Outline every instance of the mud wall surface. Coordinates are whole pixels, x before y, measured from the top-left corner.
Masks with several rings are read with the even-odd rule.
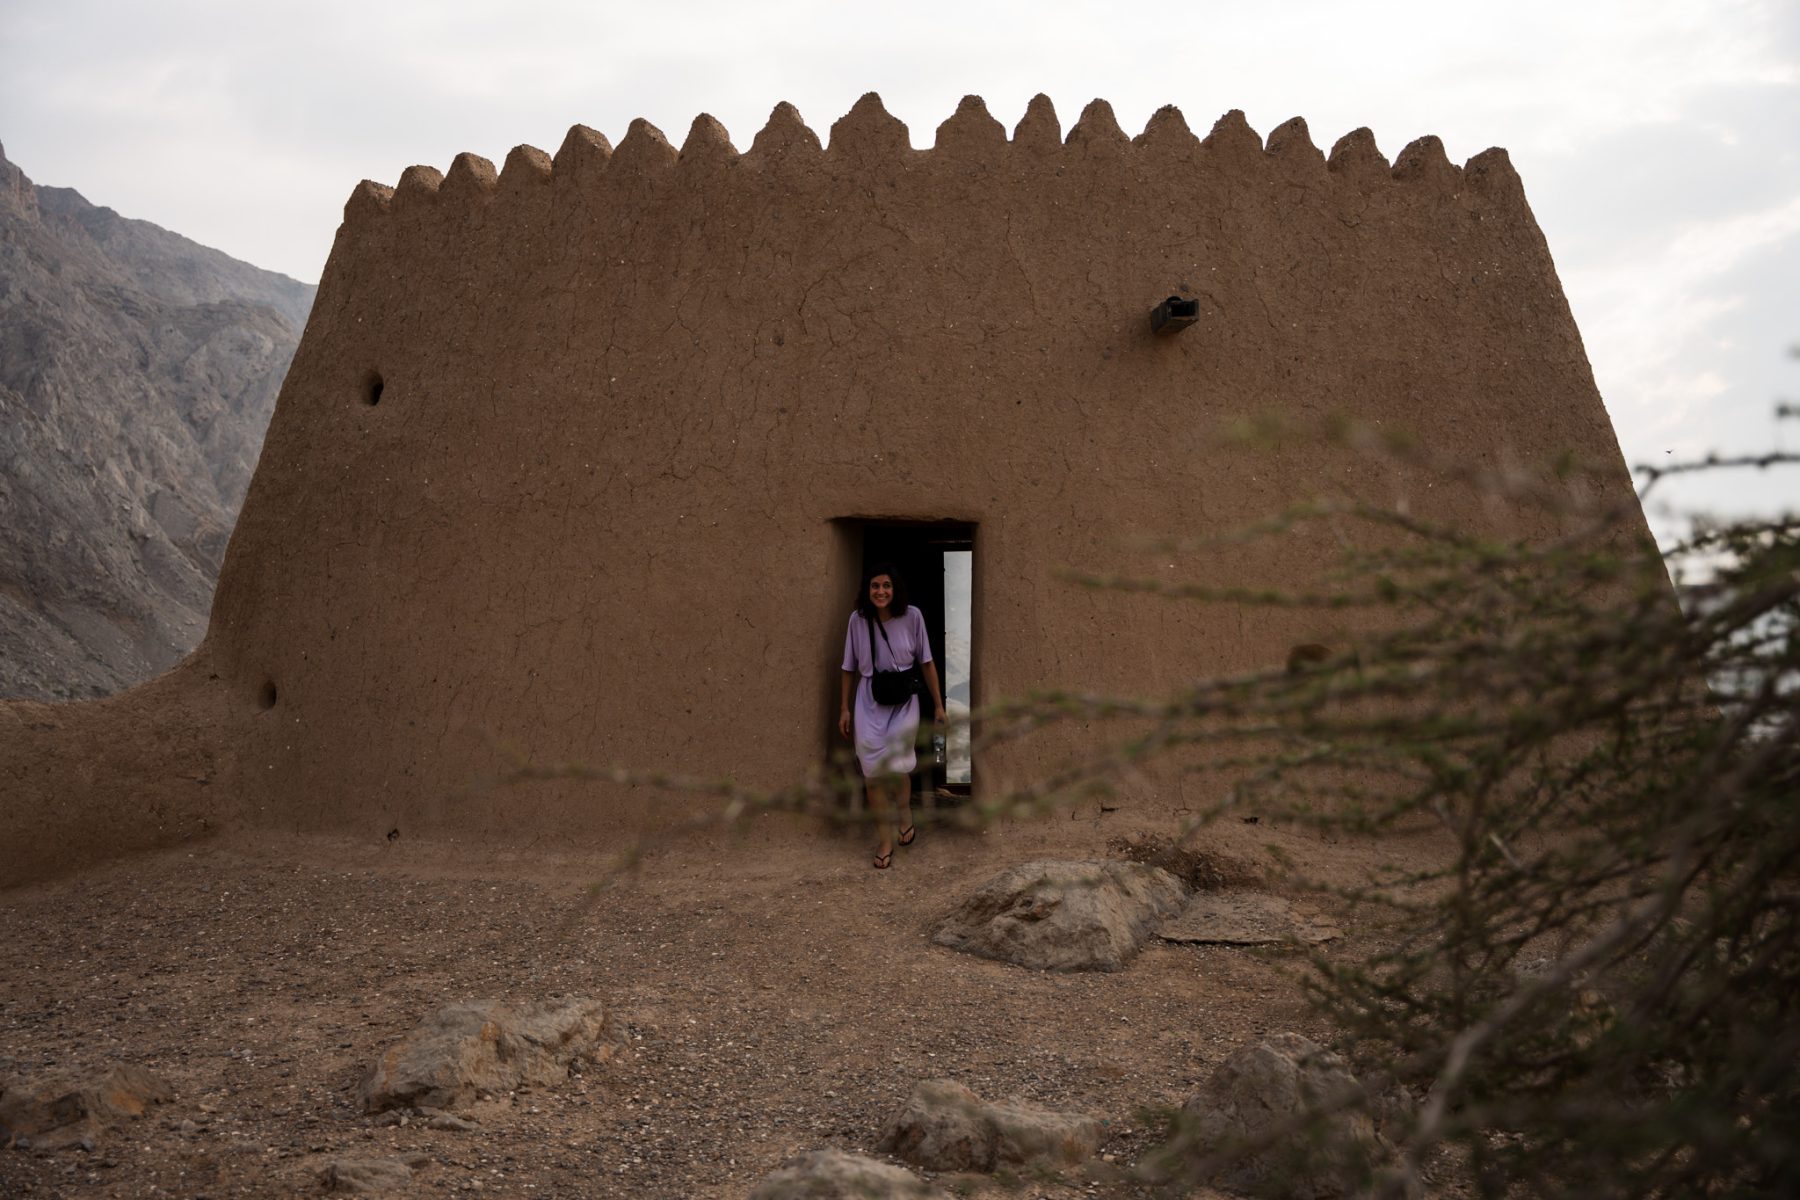
[[[1568,452],[1605,466],[1622,496],[1629,482],[1549,254],[1503,151],[1453,166],[1434,137],[1412,143],[1390,167],[1363,130],[1321,154],[1297,120],[1263,140],[1232,112],[1201,140],[1171,108],[1130,139],[1097,101],[1064,137],[1047,100],[1036,100],[1010,139],[977,100],[966,101],[923,152],[870,95],[832,128],[827,149],[785,104],[742,154],[703,116],[678,151],[641,121],[616,148],[578,126],[554,157],[521,146],[500,169],[466,154],[446,174],[415,166],[392,191],[366,182],[352,196],[224,565],[207,640],[184,673],[122,698],[81,736],[146,739],[150,711],[192,713],[240,819],[277,827],[605,842],[689,811],[666,797],[606,786],[480,787],[506,755],[679,770],[766,785],[793,780],[821,758],[835,715],[824,702],[855,584],[832,522],[844,518],[952,519],[976,524],[975,673],[978,702],[1049,686],[1148,692],[1196,675],[1281,662],[1313,619],[1097,594],[1058,581],[1059,566],[1143,570],[1132,536],[1223,530],[1321,492],[1359,497],[1522,537],[1548,535],[1541,516],[1498,508],[1456,486],[1305,441],[1252,451],[1216,436],[1234,416],[1341,414],[1400,429],[1471,462],[1546,463]],[[1210,584],[1292,582],[1316,570],[1333,548],[1311,533],[1179,569]],[[99,785],[36,769],[11,806],[59,795],[77,811],[102,811]],[[1200,300],[1200,323],[1176,337],[1152,337],[1148,309],[1174,292]],[[1027,768],[1021,757],[978,761],[978,787],[1005,787]],[[1034,763],[1080,748],[1073,729],[1030,749]],[[43,742],[0,759],[45,761]],[[11,874],[62,860],[48,850]]]

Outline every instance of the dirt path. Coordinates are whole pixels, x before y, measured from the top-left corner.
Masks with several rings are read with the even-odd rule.
[[[918,1079],[951,1076],[987,1097],[1018,1095],[1051,1107],[1088,1109],[1111,1121],[1104,1153],[1129,1163],[1155,1140],[1145,1106],[1178,1105],[1229,1050],[1268,1031],[1320,1032],[1298,1002],[1292,953],[1153,944],[1121,974],[1041,975],[929,946],[929,931],[956,899],[1000,869],[1031,858],[1096,855],[1113,834],[1154,826],[1115,814],[966,833],[931,829],[884,874],[868,870],[860,840],[764,818],[740,839],[694,839],[653,852],[636,875],[588,900],[598,860],[519,855],[458,846],[234,837],[195,849],[132,860],[77,878],[0,894],[0,1074],[126,1060],[160,1071],[176,1088],[175,1102],[106,1134],[93,1152],[0,1152],[0,1196],[282,1196],[318,1190],[317,1165],[334,1154],[426,1154],[408,1195],[736,1197],[792,1153],[826,1146],[865,1151]],[[369,1063],[431,1008],[456,999],[594,994],[617,1006],[631,1028],[630,1052],[553,1090],[526,1092],[479,1106],[474,1134],[377,1125],[359,1110],[355,1090]],[[1425,842],[1329,843],[1308,832],[1234,826],[1207,833],[1200,844],[1254,863],[1276,843],[1330,879],[1428,850]],[[968,1194],[1063,1197],[1136,1194],[1099,1170],[1056,1180],[958,1180]],[[1348,936],[1333,953],[1356,953],[1357,927],[1344,921]]]

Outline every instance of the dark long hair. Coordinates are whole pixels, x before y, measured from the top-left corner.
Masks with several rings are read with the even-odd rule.
[[[878,619],[878,613],[868,595],[870,581],[876,576],[885,574],[890,577],[893,585],[893,595],[888,609],[893,616],[903,616],[909,605],[909,596],[903,576],[891,563],[879,562],[866,568],[862,575],[856,600],[856,611],[867,618]]]

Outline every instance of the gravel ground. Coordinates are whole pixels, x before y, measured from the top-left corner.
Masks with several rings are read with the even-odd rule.
[[[1156,1142],[1155,1108],[1177,1106],[1229,1051],[1267,1032],[1322,1033],[1298,1000],[1293,953],[1151,943],[1125,972],[1045,976],[931,947],[928,933],[958,899],[1000,869],[1034,857],[1092,857],[1131,823],[1113,815],[963,833],[928,827],[887,873],[871,871],[859,839],[765,819],[737,838],[696,838],[655,849],[636,873],[594,894],[599,860],[403,840],[379,845],[243,834],[0,895],[0,1075],[129,1061],[163,1074],[177,1092],[173,1102],[104,1133],[91,1151],[0,1151],[0,1197],[259,1197],[317,1193],[320,1166],[335,1155],[425,1155],[405,1195],[739,1197],[789,1155],[823,1146],[866,1152],[918,1079],[950,1076],[984,1095],[1090,1111],[1110,1121],[1104,1155],[1123,1167]],[[525,1091],[476,1106],[473,1133],[379,1124],[360,1110],[356,1088],[375,1057],[435,1005],[468,998],[527,999],[592,994],[615,1006],[631,1032],[627,1052],[554,1088]],[[1254,870],[1267,843],[1280,844],[1329,879],[1430,850],[1426,841],[1350,844],[1265,826],[1212,830],[1198,844]],[[965,1195],[1072,1197],[1139,1195],[1112,1163],[1055,1178],[942,1180]],[[1339,919],[1349,935],[1332,953],[1355,953],[1355,925]]]

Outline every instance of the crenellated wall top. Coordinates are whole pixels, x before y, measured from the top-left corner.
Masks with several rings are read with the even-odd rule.
[[[775,170],[799,166],[843,177],[917,163],[1056,165],[1104,158],[1153,166],[1186,161],[1201,169],[1230,173],[1306,171],[1365,187],[1380,183],[1453,194],[1466,189],[1500,203],[1523,199],[1523,189],[1504,149],[1488,148],[1459,167],[1450,160],[1440,139],[1429,135],[1413,140],[1389,163],[1366,126],[1343,135],[1326,155],[1314,144],[1305,121],[1297,116],[1279,125],[1264,140],[1237,109],[1223,114],[1204,138],[1194,134],[1180,110],[1171,105],[1158,109],[1135,138],[1125,133],[1105,99],[1090,102],[1065,137],[1053,105],[1042,93],[1032,99],[1010,138],[979,96],[967,96],[937,128],[931,150],[913,150],[907,127],[870,91],[833,125],[824,144],[790,103],[777,104],[747,151],[739,152],[723,125],[705,112],[695,118],[679,149],[652,123],[636,118],[616,148],[597,130],[573,125],[554,157],[528,144],[512,149],[500,170],[484,157],[459,153],[446,174],[428,166],[409,166],[393,188],[365,179],[345,204],[346,229],[379,219],[399,205],[445,200],[473,204],[554,183],[580,185],[607,177],[681,175],[690,179],[725,170]]]

